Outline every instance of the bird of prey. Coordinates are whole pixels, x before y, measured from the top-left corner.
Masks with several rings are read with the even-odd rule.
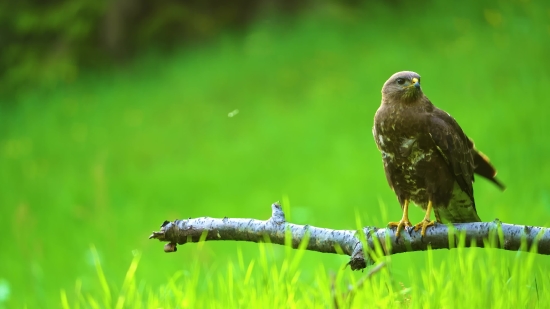
[[[421,235],[425,236],[427,226],[432,226],[435,222],[430,220],[430,214],[433,208],[437,222],[446,223],[475,222],[481,221],[476,211],[473,189],[474,173],[484,177],[504,190],[504,185],[495,178],[496,172],[486,156],[476,149],[472,140],[467,137],[453,117],[446,112],[434,106],[423,93],[420,84],[420,77],[416,72],[404,71],[393,74],[385,83],[382,89],[382,99],[381,104],[374,117],[373,135],[382,157],[387,181],[395,193],[403,211],[402,219],[397,222],[389,222],[389,227],[397,227],[397,237],[402,227],[412,227],[408,217],[409,204],[411,201],[426,211],[424,219],[414,226],[415,230],[421,229]]]

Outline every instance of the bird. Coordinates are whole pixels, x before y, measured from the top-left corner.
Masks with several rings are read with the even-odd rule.
[[[432,209],[438,223],[482,222],[476,211],[473,188],[474,174],[484,177],[504,191],[505,187],[496,177],[496,170],[485,155],[476,149],[473,140],[467,137],[455,119],[448,113],[434,106],[422,91],[420,74],[410,71],[402,71],[392,75],[383,85],[381,105],[375,113],[373,129],[373,136],[381,155],[388,184],[394,192],[402,209],[402,217],[400,221],[387,223],[389,228],[396,227],[396,236],[399,237],[400,231],[406,227],[413,227],[415,231],[421,228],[421,236],[425,236],[427,228],[436,224],[430,218]],[[413,226],[409,220],[408,214],[410,201],[425,211],[423,220]]]

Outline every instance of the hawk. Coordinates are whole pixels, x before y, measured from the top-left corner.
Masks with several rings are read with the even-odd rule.
[[[397,237],[402,228],[412,226],[408,217],[409,203],[412,201],[426,212],[423,220],[414,226],[415,230],[421,229],[421,235],[425,236],[426,228],[436,223],[430,220],[432,208],[438,223],[481,222],[476,210],[473,190],[474,172],[504,189],[504,185],[495,178],[496,170],[490,163],[487,157],[476,149],[472,140],[467,137],[455,119],[446,112],[434,106],[423,93],[420,84],[420,77],[416,72],[404,71],[393,74],[385,83],[382,89],[382,99],[381,104],[374,117],[373,136],[381,154],[388,183],[396,195],[403,212],[402,219],[397,222],[389,222],[389,227],[397,227]]]

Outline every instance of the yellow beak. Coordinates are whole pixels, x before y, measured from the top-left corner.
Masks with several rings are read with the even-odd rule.
[[[415,87],[417,89],[421,88],[420,87],[420,82],[418,78],[412,78],[412,84],[408,87]]]

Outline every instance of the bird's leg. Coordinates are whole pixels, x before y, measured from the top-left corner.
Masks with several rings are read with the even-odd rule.
[[[433,207],[431,198],[428,203],[425,216],[423,220],[419,223],[414,226],[414,230],[416,231],[421,228],[421,236],[425,236],[425,234],[427,227],[435,225],[435,221],[431,221],[430,219],[430,215]]]
[[[409,200],[405,198],[403,206],[403,213],[402,218],[400,221],[396,222],[389,222],[388,225],[390,227],[397,227],[396,232],[396,237],[399,237],[400,231],[403,227],[411,227],[412,225],[409,220],[408,215]]]

